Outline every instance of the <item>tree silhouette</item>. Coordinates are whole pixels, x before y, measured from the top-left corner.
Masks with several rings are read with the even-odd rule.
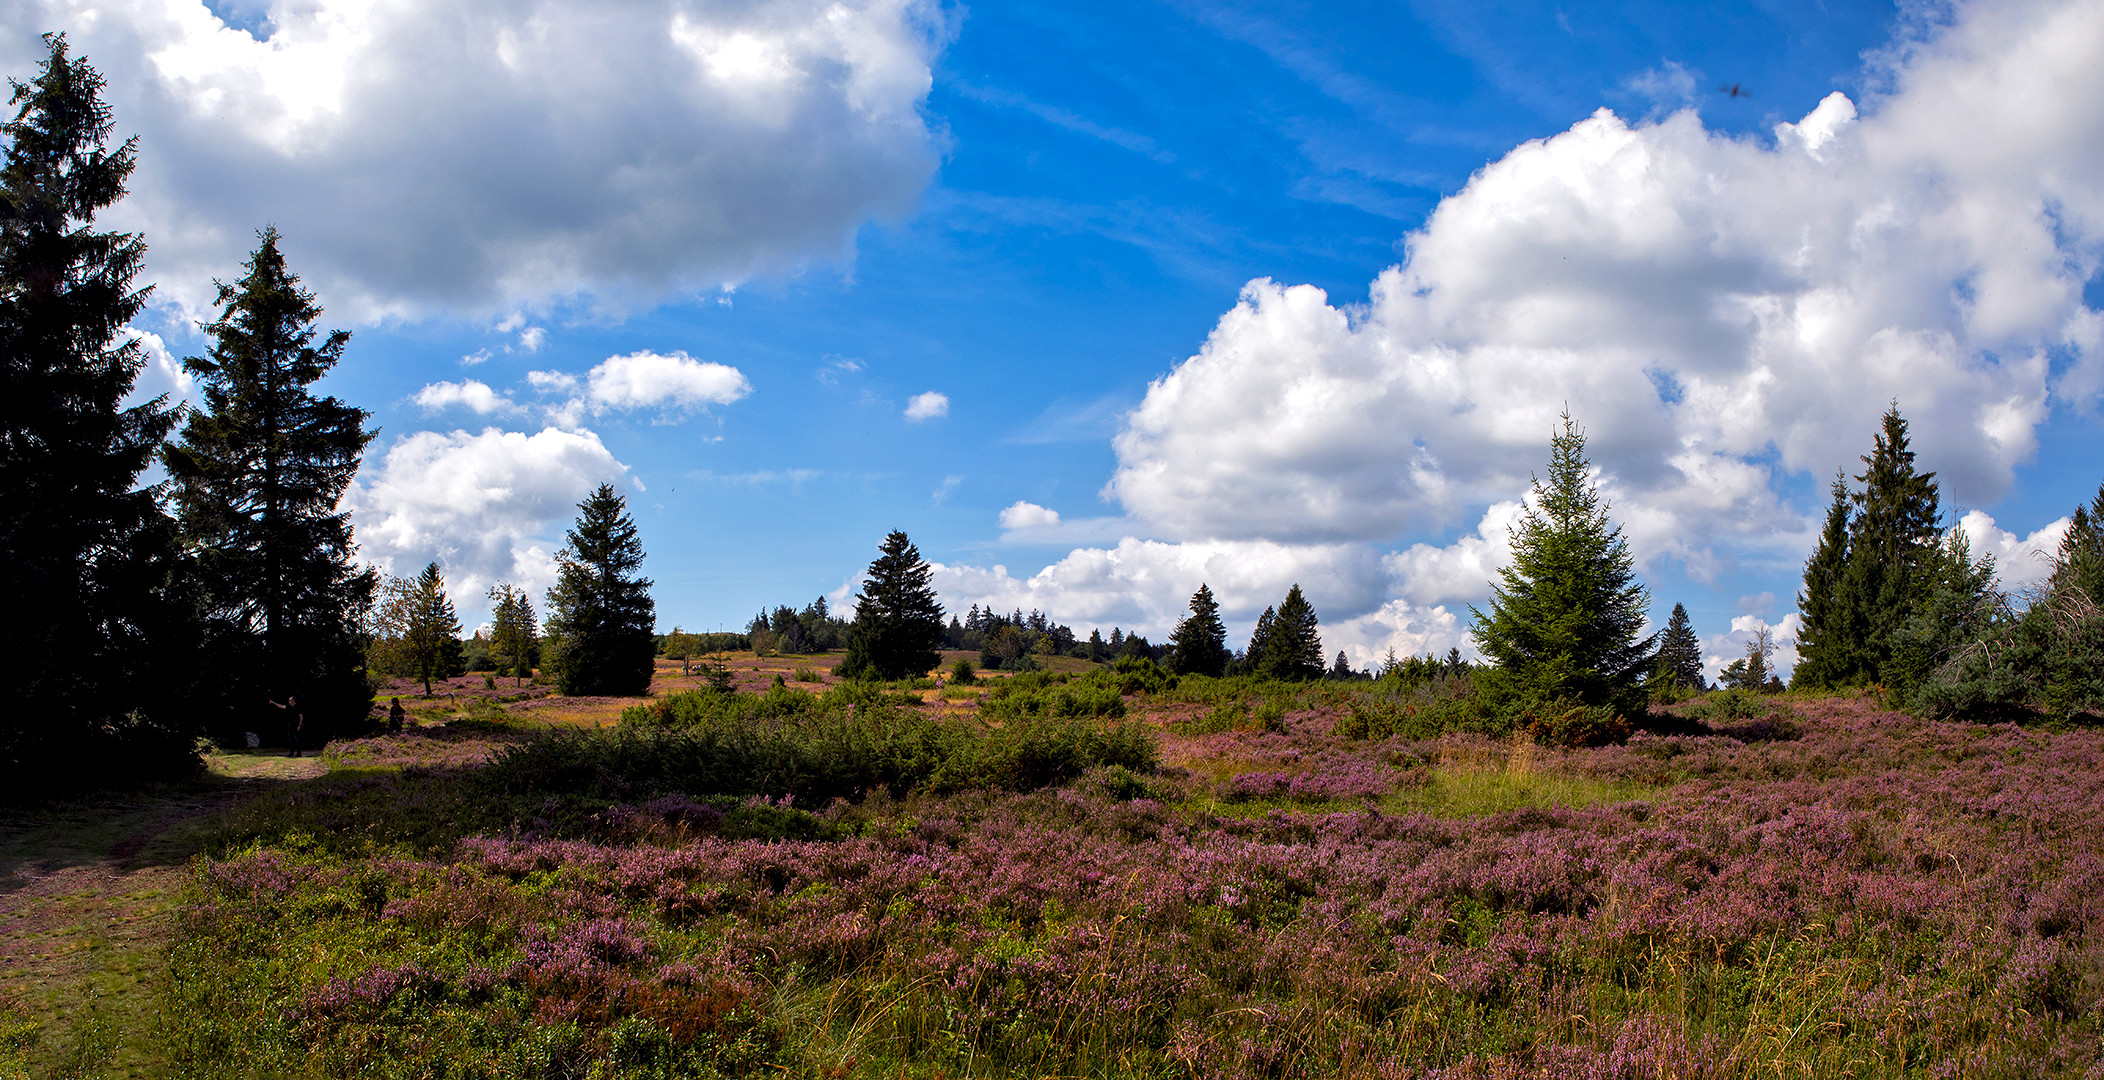
[[[903,531],[892,531],[881,544],[879,557],[870,564],[862,592],[856,596],[857,611],[846,655],[839,669],[843,676],[857,678],[901,679],[925,674],[940,662],[938,650],[943,634],[943,610],[930,582],[933,572]]]

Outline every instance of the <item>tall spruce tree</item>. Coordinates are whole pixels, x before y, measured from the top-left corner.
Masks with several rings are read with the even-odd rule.
[[[1317,629],[1318,618],[1296,582],[1277,608],[1262,653],[1252,644],[1250,656],[1258,674],[1274,678],[1297,681],[1320,678],[1324,671],[1323,650]]]
[[[70,58],[64,35],[47,35],[40,71],[29,83],[10,79],[14,116],[0,127],[7,141],[0,163],[0,483],[0,587],[9,611],[0,622],[0,682],[9,698],[0,722],[0,790],[21,794],[177,772],[194,766],[194,717],[177,673],[187,671],[195,630],[180,586],[172,526],[138,479],[176,419],[163,398],[124,408],[145,359],[140,344],[121,331],[141,308],[148,290],[133,287],[146,245],[134,234],[93,231],[93,218],[121,198],[135,162],[136,139],[108,148],[112,126],[100,76],[85,60]]]
[[[1629,547],[1591,480],[1583,435],[1566,413],[1561,433],[1553,435],[1547,481],[1535,479],[1529,507],[1511,537],[1512,562],[1491,585],[1490,611],[1472,609],[1476,645],[1496,666],[1478,672],[1476,685],[1495,706],[1508,709],[1567,700],[1639,713],[1645,706],[1640,682],[1653,663],[1654,636],[1640,637],[1650,597],[1635,575]]]
[[[219,319],[201,328],[214,341],[210,354],[185,359],[204,406],[190,413],[179,440],[163,452],[181,530],[205,598],[208,680],[218,696],[217,720],[223,737],[253,723],[267,700],[295,693],[301,700],[310,739],[319,739],[365,718],[371,696],[364,671],[363,626],[379,577],[355,565],[350,516],[338,506],[375,431],[363,427],[370,414],[332,397],[317,397],[308,389],[339,363],[350,335],[338,329],[316,344],[319,307],[286,266],[275,229],[264,229],[241,281],[218,284]]]
[[[1207,584],[1203,583],[1189,601],[1190,615],[1177,626],[1170,639],[1170,667],[1178,674],[1199,674],[1216,677],[1223,674],[1229,657],[1225,644],[1225,627],[1220,617],[1218,605]]]
[[[2104,485],[2100,485],[2099,491],[2089,505],[2076,507],[2057,551],[2055,567],[2049,583],[2056,590],[2078,589],[2090,604],[2104,607]]]
[[[448,653],[458,642],[461,630],[454,608],[447,594],[441,569],[434,560],[415,579],[411,611],[405,635],[405,648],[417,677],[423,680],[426,698],[431,696],[433,679],[448,677]]]
[[[1238,674],[1260,674],[1262,661],[1270,653],[1276,619],[1276,606],[1267,606],[1256,621],[1250,640],[1243,653]]]
[[[1895,404],[1883,415],[1872,453],[1862,458],[1866,471],[1855,478],[1864,487],[1854,496],[1855,511],[1850,526],[1849,553],[1841,589],[1850,606],[1849,628],[1836,681],[1843,686],[1887,681],[1897,635],[1933,587],[1930,565],[1942,532],[1939,492],[1932,473],[1916,473],[1906,422]]]
[[[1792,672],[1792,684],[1805,687],[1824,688],[1842,683],[1861,635],[1856,622],[1856,611],[1847,594],[1851,499],[1842,475],[1838,471],[1830,488],[1831,500],[1818,546],[1807,562],[1797,602],[1802,624],[1797,636],[1799,659]]]
[[[493,602],[491,642],[500,674],[509,672],[514,678],[516,685],[532,674],[539,636],[539,629],[535,611],[525,591],[505,582],[499,582],[489,590],[487,597]]]
[[[650,594],[652,580],[638,576],[645,556],[637,527],[625,510],[625,500],[608,484],[603,484],[579,504],[578,522],[566,533],[567,545],[558,555],[558,581],[549,594],[549,665],[554,669],[559,689],[566,695],[639,696],[648,693],[656,654],[654,602]]]
[[[839,669],[842,676],[856,678],[899,679],[924,675],[940,662],[939,646],[943,636],[943,609],[931,584],[932,570],[903,531],[892,531],[881,544],[879,557],[870,564],[863,590],[856,597],[857,610],[846,655]]]
[[[1699,691],[1707,688],[1700,640],[1693,630],[1684,605],[1676,603],[1667,625],[1659,639],[1655,677],[1666,684]]]

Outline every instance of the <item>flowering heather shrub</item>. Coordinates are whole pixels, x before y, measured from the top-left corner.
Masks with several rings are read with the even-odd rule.
[[[1636,733],[1625,745],[1560,749],[1468,736],[1371,740],[1333,734],[1336,710],[1289,713],[1282,730],[1165,737],[1172,760],[1254,762],[1217,779],[1197,768],[1144,777],[1103,768],[1067,789],[914,793],[826,811],[836,839],[764,841],[659,832],[621,843],[490,836],[463,840],[441,857],[363,860],[258,849],[198,867],[170,977],[185,1046],[220,1075],[433,1075],[473,1060],[486,1076],[903,1075],[1505,1078],[2094,1076],[2104,1058],[2104,734],[1926,722],[1833,698],[1798,703],[1797,739]],[[1651,788],[1650,798],[1453,817],[1402,811],[1457,769]],[[670,797],[631,805],[636,820],[703,819],[714,803]],[[1214,806],[1208,795],[1245,790],[1252,803]]]

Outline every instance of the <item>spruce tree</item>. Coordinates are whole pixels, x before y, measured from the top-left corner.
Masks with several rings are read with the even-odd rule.
[[[1837,644],[1838,664],[1832,680],[1840,686],[1888,681],[1896,636],[1934,585],[1929,569],[1942,529],[1935,473],[1916,473],[1906,425],[1895,404],[1884,414],[1872,453],[1862,458],[1867,470],[1855,478],[1864,486],[1854,498],[1855,513],[1850,524],[1847,564],[1839,592],[1849,603],[1847,632]]]
[[[2051,587],[2060,591],[2078,589],[2091,605],[2104,606],[2104,485],[2100,485],[2098,493],[2088,506],[2077,506],[2056,554],[2055,568],[2050,580]]]
[[[219,319],[200,328],[214,340],[209,355],[185,359],[203,402],[162,456],[174,488],[174,507],[205,598],[209,681],[219,696],[224,737],[253,719],[266,700],[294,693],[301,699],[311,740],[364,719],[369,703],[361,628],[373,599],[378,574],[355,565],[351,523],[339,504],[375,431],[364,428],[368,413],[332,397],[316,397],[308,388],[340,362],[350,334],[338,329],[316,344],[319,307],[286,266],[274,229],[264,229],[241,281],[218,284]]]
[[[1256,622],[1250,640],[1243,653],[1242,674],[1261,674],[1263,661],[1270,653],[1276,619],[1276,608],[1268,605]]]
[[[1317,615],[1296,583],[1276,609],[1262,653],[1252,644],[1250,655],[1258,674],[1279,679],[1297,681],[1320,678],[1324,671],[1323,650],[1317,630]]]
[[[526,592],[502,581],[489,590],[488,598],[493,601],[492,616],[492,646],[497,658],[500,673],[508,671],[518,684],[531,674],[539,636],[537,616]]]
[[[1226,630],[1219,614],[1219,607],[1207,585],[1203,583],[1189,601],[1190,615],[1177,626],[1170,639],[1170,664],[1172,671],[1181,674],[1199,674],[1217,677],[1223,674],[1228,657],[1225,641]]]
[[[1706,689],[1700,640],[1693,630],[1684,605],[1676,603],[1666,628],[1660,636],[1657,663],[1655,669],[1656,677],[1667,684],[1698,691]]]
[[[405,635],[405,649],[416,676],[423,681],[426,698],[431,697],[433,676],[444,678],[448,675],[447,648],[458,641],[461,630],[455,611],[446,592],[440,567],[434,560],[414,580],[411,609]]]
[[[1851,664],[1849,657],[1856,651],[1860,633],[1855,621],[1856,610],[1847,595],[1851,498],[1839,471],[1831,485],[1831,501],[1818,547],[1807,562],[1797,603],[1803,623],[1797,637],[1799,658],[1791,676],[1794,685],[1821,689],[1841,684]]]
[[[903,531],[891,531],[881,544],[879,557],[870,564],[862,592],[856,596],[857,610],[847,652],[839,671],[845,677],[889,680],[923,676],[940,662],[938,647],[942,639],[943,609],[931,584],[932,570]]]
[[[1583,436],[1566,413],[1562,432],[1553,436],[1548,480],[1535,479],[1529,507],[1511,536],[1512,563],[1491,586],[1490,611],[1472,609],[1476,645],[1496,666],[1478,672],[1476,685],[1493,706],[1513,710],[1535,704],[1568,701],[1638,713],[1645,708],[1640,682],[1653,662],[1653,637],[1640,637],[1649,597],[1636,577],[1628,545],[1591,480]]]
[[[567,546],[557,555],[558,577],[549,597],[547,666],[553,667],[560,691],[567,695],[640,696],[648,693],[655,662],[655,608],[650,593],[652,580],[638,576],[645,556],[637,528],[613,486],[604,483],[580,504],[577,524],[566,534]]]
[[[9,698],[0,722],[0,789],[19,793],[171,773],[194,767],[195,720],[183,680],[196,634],[181,587],[171,524],[138,479],[176,419],[163,398],[124,408],[145,359],[139,343],[121,331],[142,307],[148,290],[133,287],[146,245],[134,234],[93,231],[93,218],[121,198],[135,162],[136,139],[110,150],[111,124],[100,75],[82,59],[70,58],[64,35],[46,35],[46,56],[31,82],[11,81],[14,116],[0,126],[7,143],[0,159],[0,475],[0,590],[9,608],[0,625],[0,682]]]

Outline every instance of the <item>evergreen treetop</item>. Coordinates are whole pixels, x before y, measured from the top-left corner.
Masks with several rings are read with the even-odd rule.
[[[1842,476],[1838,470],[1830,488],[1831,500],[1818,546],[1804,568],[1803,586],[1796,599],[1802,622],[1797,638],[1799,658],[1792,674],[1792,684],[1808,687],[1825,687],[1839,684],[1850,665],[1851,643],[1861,636],[1855,623],[1856,611],[1846,592],[1852,501]]]
[[[1656,673],[1658,678],[1670,684],[1697,691],[1707,689],[1700,640],[1692,629],[1691,622],[1683,604],[1676,603],[1666,627],[1660,636]]]
[[[904,532],[894,530],[881,543],[879,557],[870,564],[862,592],[856,595],[856,615],[847,653],[839,669],[845,677],[871,677],[889,680],[924,675],[940,662],[939,646],[943,635],[943,608],[931,584],[932,570]]]
[[[1839,593],[1850,603],[1850,632],[1835,681],[1845,685],[1886,681],[1896,635],[1931,586],[1926,571],[1942,532],[1939,493],[1933,472],[1917,473],[1907,425],[1895,404],[1884,414],[1871,454],[1862,457],[1866,471],[1855,478],[1863,487],[1854,497],[1847,565]]]
[[[637,527],[611,484],[602,484],[580,504],[577,524],[566,533],[567,545],[558,555],[558,580],[549,597],[548,633],[558,685],[564,694],[632,696],[648,692],[656,651],[651,580],[640,576],[644,555]]]
[[[1253,640],[1249,656],[1258,674],[1285,680],[1307,680],[1321,677],[1325,668],[1322,647],[1317,629],[1318,621],[1315,611],[1296,582],[1278,607],[1269,625],[1263,649],[1259,651]]]
[[[38,75],[27,83],[10,79],[14,114],[0,130],[0,367],[0,588],[10,612],[0,623],[0,682],[8,687],[11,707],[0,721],[0,787],[24,792],[66,786],[76,774],[107,782],[122,776],[177,772],[195,763],[189,695],[175,689],[187,681],[195,632],[181,584],[170,523],[138,479],[176,419],[163,397],[124,408],[146,358],[137,340],[122,331],[143,306],[148,289],[133,287],[146,247],[137,235],[92,229],[93,218],[121,198],[134,164],[136,139],[108,148],[112,128],[101,76],[83,59],[70,58],[64,35],[47,35]]]
[[[1223,675],[1228,658],[1225,627],[1220,617],[1218,605],[1208,586],[1203,583],[1189,601],[1190,615],[1177,626],[1170,639],[1171,652],[1170,667],[1177,673],[1202,674],[1215,677]]]
[[[1512,563],[1491,586],[1490,611],[1472,610],[1477,648],[1497,665],[1478,675],[1478,685],[1492,701],[1509,708],[1561,700],[1638,711],[1643,707],[1639,683],[1653,662],[1654,636],[1640,637],[1650,597],[1636,577],[1628,545],[1591,480],[1584,437],[1566,413],[1561,433],[1553,435],[1548,478],[1535,480],[1528,509],[1512,533]]]

